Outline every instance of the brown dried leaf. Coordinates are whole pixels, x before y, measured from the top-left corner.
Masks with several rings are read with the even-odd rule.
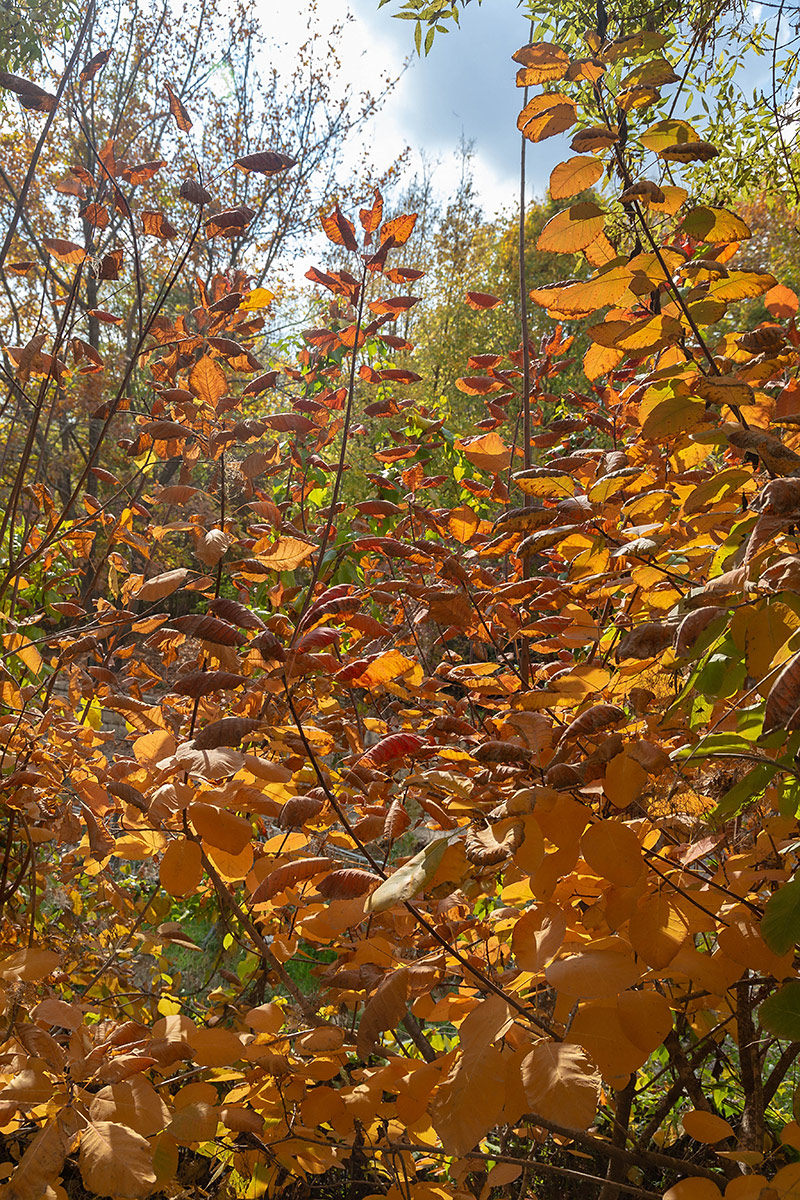
[[[172,88],[169,83],[165,83],[165,89],[168,95],[169,104],[169,108],[179,130],[183,132],[187,133],[191,130],[193,122],[182,102]]]

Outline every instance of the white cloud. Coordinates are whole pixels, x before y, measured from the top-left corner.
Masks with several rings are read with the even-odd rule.
[[[477,190],[488,216],[514,205],[518,196],[519,138],[515,124],[521,98],[514,85],[514,66],[509,57],[526,38],[526,23],[514,6],[472,5],[464,12],[460,27],[437,37],[429,57],[419,60],[413,50],[413,22],[399,21],[377,7],[377,0],[353,0],[345,11],[338,0],[317,0],[316,14],[320,30],[326,32],[348,15],[340,45],[340,69],[331,81],[335,94],[369,91],[375,94],[384,90],[387,78],[400,78],[379,113],[370,123],[362,138],[348,148],[349,162],[354,166],[365,149],[376,172],[386,171],[407,146],[437,164],[433,185],[443,198],[456,188],[461,169],[457,151],[461,140],[474,142],[473,168]],[[289,57],[307,39],[309,31],[309,11],[288,0],[261,0],[262,22]],[[558,147],[530,148],[528,169],[529,191],[543,194],[551,166],[558,160]]]

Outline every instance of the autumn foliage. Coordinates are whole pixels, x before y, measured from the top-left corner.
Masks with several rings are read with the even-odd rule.
[[[688,121],[646,112],[677,77],[651,31],[612,41],[590,32],[585,59],[543,42],[517,50],[518,86],[529,89],[518,127],[532,143],[568,130],[574,154],[552,172],[552,197],[567,201],[609,177],[606,197],[570,203],[544,226],[538,247],[564,256],[564,281],[525,289],[554,320],[547,339],[488,355],[477,345],[457,384],[477,414],[473,428],[452,430],[427,394],[397,323],[413,308],[415,269],[392,265],[414,232],[415,215],[386,213],[377,190],[353,215],[334,205],[320,214],[332,257],[307,275],[320,292],[319,317],[294,361],[271,351],[263,333],[272,298],[243,268],[213,269],[214,243],[245,234],[253,214],[193,163],[190,111],[170,87],[163,99],[186,146],[184,176],[164,183],[161,162],[120,161],[112,141],[76,176],[85,241],[68,228],[25,229],[22,191],[3,252],[9,294],[23,296],[30,335],[5,351],[1,617],[0,1076],[3,1200],[92,1195],[350,1196],[421,1200],[568,1195],[785,1200],[800,1188],[794,1066],[800,1042],[798,756],[800,745],[800,479],[797,296],[746,256],[747,225],[734,211],[691,201],[680,170],[715,156]],[[52,259],[70,284],[46,329],[27,291]],[[63,120],[59,96],[5,74],[32,121]],[[584,392],[557,393],[579,328],[588,335]],[[293,170],[293,157],[266,148],[231,165],[264,178]],[[216,962],[192,934],[198,920],[223,930]],[[93,238],[112,224],[119,243],[99,258]],[[502,298],[469,291],[463,303],[485,313]],[[81,451],[55,435],[75,414]],[[80,78],[101,80],[105,61],[91,60]]]

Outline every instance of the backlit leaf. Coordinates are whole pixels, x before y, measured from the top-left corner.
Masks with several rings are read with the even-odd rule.
[[[599,236],[605,225],[605,214],[597,205],[587,202],[574,205],[549,220],[540,233],[537,243],[538,250],[552,251],[558,253],[575,253],[584,249]]]
[[[550,176],[549,186],[551,197],[556,200],[566,198],[592,187],[602,176],[604,168],[601,160],[593,156],[576,156],[558,164],[553,170]]]

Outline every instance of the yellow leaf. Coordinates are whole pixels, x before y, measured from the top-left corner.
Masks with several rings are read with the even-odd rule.
[[[522,64],[522,70],[517,73],[517,86],[529,86],[560,79],[564,76],[569,65],[569,57],[561,47],[553,43],[539,42],[527,45],[516,51],[512,57],[513,61]]]
[[[615,304],[627,289],[633,276],[628,266],[612,266],[585,281],[572,281],[550,285],[533,290],[530,294],[532,300],[546,309],[553,315],[574,316],[587,316],[603,307]]]
[[[684,1130],[692,1139],[708,1144],[713,1144],[725,1138],[734,1136],[734,1132],[729,1122],[712,1112],[697,1109],[683,1113],[681,1118]]]
[[[642,973],[632,956],[609,949],[589,950],[560,959],[550,964],[545,973],[548,982],[554,987],[572,997],[590,999],[614,996],[637,983]]]
[[[467,1068],[461,1059],[437,1088],[430,1106],[430,1117],[444,1148],[450,1154],[463,1157],[499,1120],[503,1108],[506,1056],[497,1048],[490,1046]]]
[[[699,136],[692,126],[687,122],[679,119],[668,118],[658,122],[639,135],[639,139],[646,148],[656,152],[682,142],[699,141]]]
[[[624,808],[631,804],[639,795],[648,779],[646,771],[624,751],[611,759],[606,768],[604,790],[606,795],[615,807]]]
[[[712,1180],[697,1176],[693,1176],[676,1183],[664,1193],[664,1200],[721,1200],[721,1193],[719,1188]]]
[[[298,539],[289,536],[279,537],[276,543],[266,552],[257,555],[259,563],[266,567],[280,572],[293,570],[297,567],[314,552],[315,546]]]
[[[602,877],[619,887],[629,887],[636,883],[642,871],[641,845],[633,829],[617,820],[601,820],[592,825],[584,832],[581,842],[581,852],[588,865]]]
[[[637,955],[649,966],[660,971],[670,964],[686,941],[689,931],[687,923],[680,912],[672,905],[664,891],[644,896],[631,916],[629,924],[629,939]]]
[[[564,1043],[540,1042],[523,1061],[521,1070],[524,1089],[532,1113],[573,1130],[586,1130],[594,1119],[600,1092],[600,1077],[594,1064],[582,1048]]]
[[[549,220],[542,230],[537,241],[537,249],[559,253],[576,253],[584,249],[599,237],[605,226],[605,214],[595,203],[583,202],[569,207]]]
[[[3,636],[3,643],[8,651],[17,655],[31,673],[37,676],[43,664],[38,650],[28,638],[18,633],[10,633]]]
[[[523,971],[538,972],[544,969],[558,953],[566,933],[567,924],[565,912],[556,904],[546,903],[530,908],[520,916],[515,923],[512,935],[512,951],[517,964]]]
[[[708,206],[696,206],[690,210],[681,222],[679,228],[684,234],[707,243],[728,243],[742,240],[750,237],[750,229],[737,215],[726,209]]]
[[[274,294],[267,289],[262,287],[258,287],[249,292],[238,306],[238,311],[251,311],[265,308],[269,306],[274,298]]]
[[[675,214],[688,197],[688,191],[680,186],[672,185],[662,184],[661,189],[664,195],[664,201],[650,201],[649,206],[653,210],[671,215]]]
[[[527,139],[536,142],[563,132],[576,121],[576,105],[574,100],[559,93],[545,93],[534,97],[519,114],[517,125]]]
[[[592,156],[575,156],[557,165],[551,173],[549,186],[551,197],[555,199],[567,198],[593,186],[602,175],[604,167],[602,160]]]
[[[177,897],[186,896],[195,893],[203,877],[203,868],[201,850],[197,843],[183,838],[170,842],[161,860],[159,868],[159,876],[162,887],[171,895]]]

